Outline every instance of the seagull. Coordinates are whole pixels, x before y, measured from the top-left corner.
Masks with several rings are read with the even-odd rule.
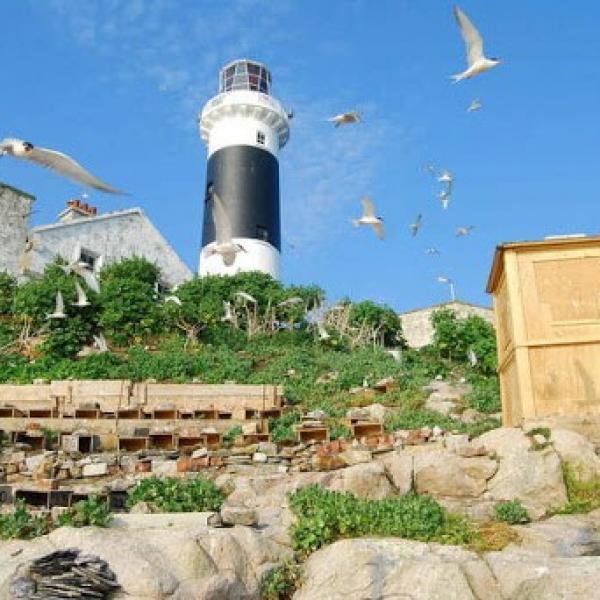
[[[319,335],[319,339],[323,340],[327,340],[331,338],[331,336],[327,331],[322,321],[317,321],[316,323]]]
[[[82,261],[77,261],[68,265],[61,265],[61,269],[68,275],[74,273],[84,279],[85,282],[91,290],[97,293],[100,293],[100,283],[88,264]]]
[[[467,357],[472,367],[475,367],[478,363],[478,358],[472,348],[469,348],[468,352],[467,353]]]
[[[441,183],[444,183],[448,185],[448,189],[449,191],[454,181],[454,177],[451,172],[447,170],[443,170],[439,175],[436,180]]]
[[[254,304],[257,304],[257,300],[254,297],[247,293],[242,291],[234,292],[234,296],[238,299]]]
[[[375,208],[372,200],[366,197],[361,200],[363,208],[363,215],[358,219],[353,220],[353,224],[356,226],[365,225],[371,225],[379,239],[384,240],[384,235],[383,220],[381,217],[375,216]]]
[[[456,230],[456,236],[459,237],[466,236],[470,234],[470,233],[474,228],[474,226],[470,225],[471,226],[459,227]]]
[[[80,184],[92,187],[106,193],[119,194],[126,193],[106,184],[94,176],[73,159],[67,155],[54,150],[38,147],[29,142],[13,138],[6,138],[0,142],[0,157],[7,155],[17,159],[30,161],[53,170],[60,175]]]
[[[216,241],[212,243],[206,251],[206,256],[211,256],[218,253],[222,258],[224,265],[231,266],[235,263],[236,254],[240,252],[246,252],[245,248],[238,244],[233,242],[231,230],[231,222],[221,198],[214,192],[212,193],[213,203],[212,215],[216,237]]]
[[[63,296],[61,291],[58,291],[56,295],[56,300],[55,309],[53,313],[47,315],[47,319],[52,320],[61,320],[66,318],[66,315],[64,311],[64,301]]]
[[[222,322],[233,322],[234,319],[232,309],[231,302],[227,301],[223,301],[223,306],[225,313],[225,314],[221,319]]]
[[[451,77],[455,83],[464,79],[468,79],[487,71],[501,63],[501,60],[497,58],[486,58],[483,49],[483,39],[478,31],[467,16],[461,10],[458,6],[454,6],[454,14],[460,29],[466,48],[468,68],[464,71]]]
[[[103,353],[108,352],[108,346],[105,338],[103,334],[101,332],[97,335],[92,336],[94,340],[94,344],[100,353]]]
[[[428,255],[439,255],[440,253],[440,252],[437,248],[433,247],[428,247],[427,249],[426,247],[425,253]]]
[[[468,108],[467,109],[468,112],[473,112],[477,111],[482,108],[483,105],[479,99],[474,99],[470,104]]]
[[[77,302],[73,303],[72,305],[79,308],[84,308],[90,306],[90,302],[88,301],[87,296],[85,292],[77,280],[75,283],[77,294]]]
[[[422,226],[422,215],[420,214],[419,213],[414,223],[410,224],[409,227],[414,238],[417,235],[419,231]]]
[[[444,210],[448,207],[451,197],[451,192],[448,190],[441,190],[438,194],[438,198],[440,201]]]
[[[173,303],[178,306],[182,306],[182,302],[180,298],[175,295],[172,294],[165,297],[164,301],[165,303],[169,302]]]
[[[286,307],[304,303],[304,299],[300,297],[291,297],[287,299],[282,301],[277,304],[278,307]]]
[[[352,124],[361,122],[362,118],[360,113],[356,111],[349,111],[351,112],[346,112],[327,119],[327,121],[335,123],[336,129],[342,125]]]

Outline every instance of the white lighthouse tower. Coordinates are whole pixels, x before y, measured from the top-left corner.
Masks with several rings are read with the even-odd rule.
[[[281,104],[270,95],[271,74],[264,64],[248,60],[236,60],[221,69],[219,94],[206,103],[199,117],[199,127],[202,138],[206,144],[208,157],[205,195],[203,232],[199,271],[200,275],[230,275],[245,271],[261,271],[279,279],[281,247],[278,152],[289,140],[289,127],[288,114]],[[211,252],[217,241],[214,220],[215,202],[219,202],[226,216],[227,228],[233,243],[244,249],[236,252],[234,261],[226,261],[221,254]]]

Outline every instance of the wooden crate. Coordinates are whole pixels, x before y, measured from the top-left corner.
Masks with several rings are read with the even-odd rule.
[[[497,248],[486,291],[493,294],[497,325],[498,361],[504,426],[515,426],[531,419],[555,416],[600,415],[600,287],[600,237],[568,237],[532,242],[508,243]]]

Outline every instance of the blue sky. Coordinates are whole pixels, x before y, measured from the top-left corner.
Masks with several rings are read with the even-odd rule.
[[[184,0],[4,0],[0,3],[2,80],[0,103],[0,137],[13,136],[70,153],[105,181],[132,192],[129,198],[92,194],[89,201],[104,211],[141,205],[190,267],[196,268],[200,240],[206,152],[196,129],[197,110],[216,92],[219,67],[232,59],[244,57],[266,61],[273,74],[275,96],[295,111],[290,142],[280,156],[284,244],[283,271],[285,282],[319,284],[332,297],[370,298],[403,310],[447,300],[449,290],[435,280],[439,274],[454,278],[460,299],[488,304],[484,288],[497,243],[568,233],[598,233],[600,216],[598,197],[600,76],[599,4],[591,0],[571,2],[465,0],[461,5],[483,34],[488,55],[503,57],[504,64],[479,78],[452,86],[447,76],[464,69],[464,48],[452,14],[452,3],[441,0],[234,0],[230,1]],[[38,196],[34,223],[50,223],[69,198],[80,195],[82,189],[43,170],[7,159],[0,161],[0,179]],[[382,243],[369,230],[353,228],[349,220],[359,215],[361,196],[371,195],[386,223],[388,238]],[[457,177],[452,204],[444,212],[435,198],[437,186],[422,168],[427,162],[450,169]],[[335,130],[323,119],[354,108],[364,112],[363,124]],[[424,229],[412,240],[407,226],[422,212]],[[455,238],[456,226],[475,225],[470,238]],[[469,115],[465,109],[476,96],[483,102],[483,110]],[[437,258],[424,254],[429,245],[441,249]]]

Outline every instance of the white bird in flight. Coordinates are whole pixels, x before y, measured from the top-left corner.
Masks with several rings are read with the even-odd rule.
[[[13,138],[6,138],[0,142],[0,157],[7,155],[20,160],[27,160],[48,168],[73,181],[99,190],[103,192],[115,194],[123,194],[126,193],[106,184],[85,169],[73,159],[67,155],[54,150],[38,147],[29,142]]]
[[[469,348],[468,352],[467,353],[467,357],[472,367],[475,367],[478,363],[478,358],[476,354],[472,348]]]
[[[474,226],[470,225],[469,226],[459,227],[456,230],[456,236],[459,237],[466,236],[470,234],[470,233],[474,228]]]
[[[455,5],[454,10],[454,14],[460,29],[466,47],[467,61],[468,66],[466,70],[451,77],[455,83],[464,79],[468,79],[485,72],[500,64],[501,60],[497,58],[486,58],[484,54],[482,37],[471,21],[459,7]]]
[[[444,168],[437,177],[437,181],[441,183],[444,183],[448,185],[448,190],[451,187],[454,181],[454,177],[452,173]]]
[[[223,301],[224,315],[221,319],[222,322],[233,322],[234,318],[231,303],[230,301]]]
[[[84,308],[90,306],[90,302],[88,301],[87,296],[84,290],[81,286],[77,280],[75,284],[77,295],[77,301],[72,305],[79,308]]]
[[[64,301],[63,296],[61,291],[58,291],[56,295],[55,305],[55,309],[53,313],[47,315],[47,319],[52,320],[58,320],[65,319],[66,315],[64,311]]]
[[[468,112],[473,112],[477,111],[481,109],[483,105],[479,99],[474,99],[470,104],[468,108],[467,109]]]
[[[342,125],[346,125],[362,122],[362,118],[361,114],[357,111],[350,111],[335,116],[328,119],[327,118],[328,122],[334,122],[336,129]]]
[[[93,335],[94,343],[99,353],[104,353],[109,351],[108,347],[107,342],[102,332],[97,335]]]
[[[229,266],[233,265],[235,261],[237,253],[247,251],[239,244],[233,242],[231,230],[231,222],[229,216],[226,211],[222,199],[218,196],[216,192],[212,192],[213,206],[212,215],[215,231],[216,241],[212,243],[206,251],[206,256],[211,256],[218,253],[222,258],[224,265]]]
[[[242,291],[234,292],[234,296],[238,299],[254,304],[257,304],[257,301],[254,297],[247,293]]]
[[[94,273],[91,269],[89,264],[82,261],[77,261],[68,265],[61,265],[61,269],[68,275],[74,273],[83,278],[88,287],[96,293],[100,293],[100,285],[98,280]]]
[[[448,207],[451,197],[451,192],[448,190],[441,190],[438,194],[438,198],[440,201],[444,210]]]
[[[356,226],[364,225],[368,225],[372,226],[378,238],[383,240],[385,236],[383,225],[383,219],[375,215],[375,208],[374,204],[370,198],[366,197],[361,200],[363,208],[363,215],[358,219],[353,220],[353,224]]]
[[[277,304],[278,307],[286,307],[304,303],[304,299],[300,297],[291,297],[287,299],[282,301]]]
[[[180,307],[183,305],[181,299],[177,296],[173,294],[166,296],[164,300],[165,303],[172,303]]]
[[[420,229],[422,226],[422,215],[420,214],[419,213],[416,219],[413,223],[409,225],[412,235],[412,237],[415,237],[418,233]]]
[[[440,253],[440,252],[437,248],[433,247],[428,247],[427,249],[426,247],[425,253],[428,255],[439,255]]]

